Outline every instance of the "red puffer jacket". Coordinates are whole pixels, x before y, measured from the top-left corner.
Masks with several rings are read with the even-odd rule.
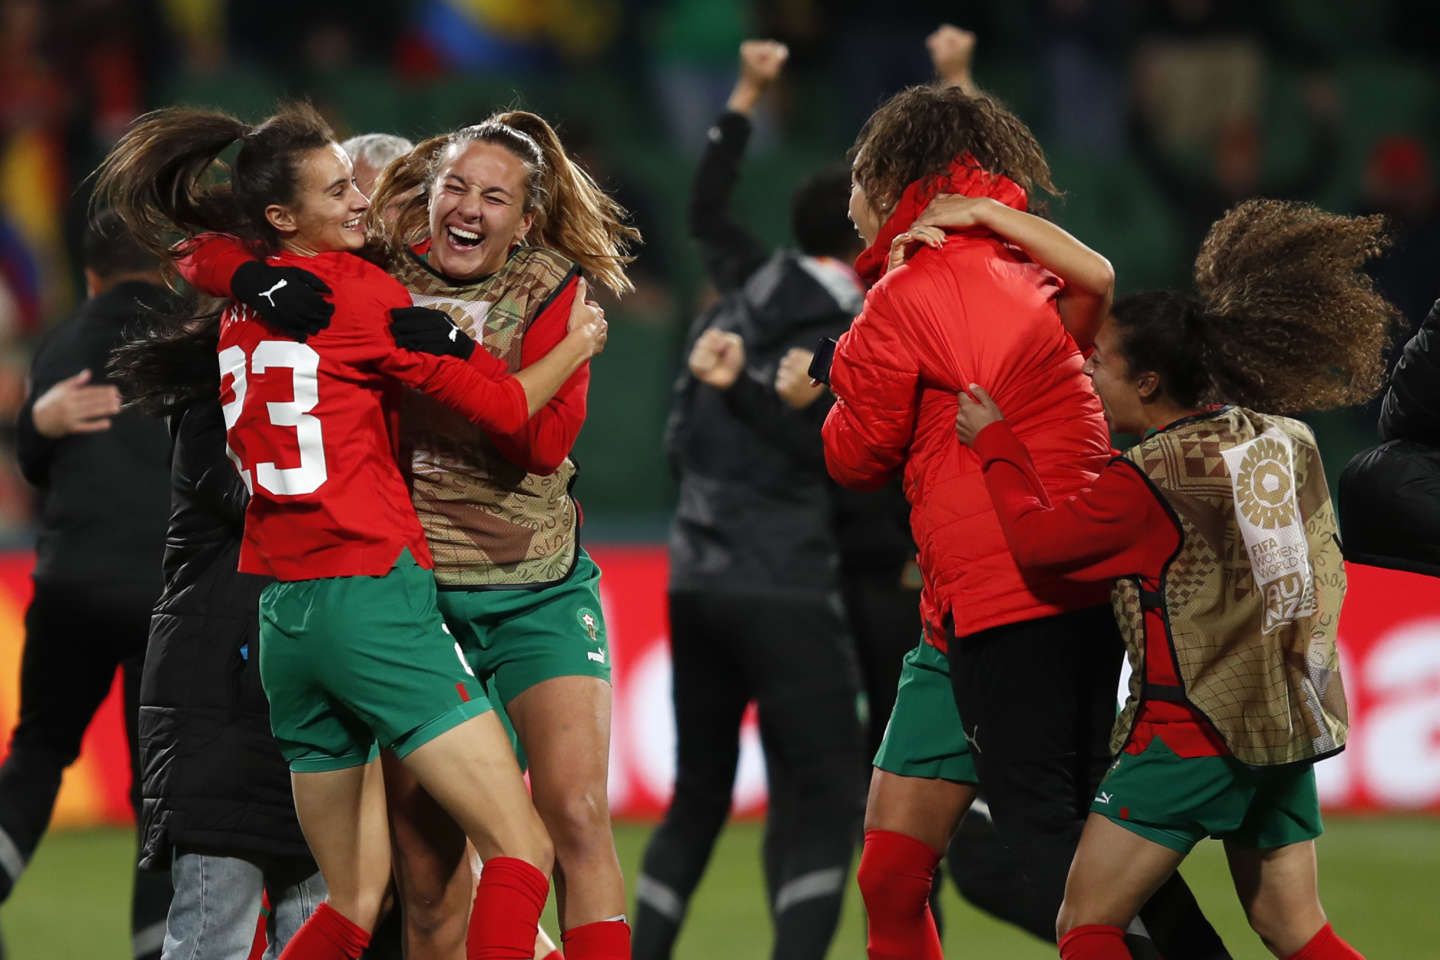
[[[826,462],[835,481],[858,490],[880,487],[901,466],[924,580],[922,611],[929,641],[944,650],[947,621],[956,636],[1105,603],[1109,585],[1078,583],[1036,571],[1022,574],[1009,552],[974,453],[958,441],[954,428],[958,392],[973,381],[989,391],[1028,450],[1051,497],[1063,497],[1089,484],[1112,454],[1100,404],[1083,372],[1082,354],[1061,324],[1054,300],[1062,285],[1058,279],[985,230],[954,232],[939,250],[924,249],[871,287],[860,315],[838,343],[830,375],[836,400],[823,429]],[[1024,211],[1026,194],[1014,181],[980,172],[967,157],[956,161],[948,176],[910,185],[874,243],[856,262],[862,276],[878,274],[893,238],[906,229],[936,192],[986,195]]]

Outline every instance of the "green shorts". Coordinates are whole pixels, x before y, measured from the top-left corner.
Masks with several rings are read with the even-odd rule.
[[[1145,838],[1184,854],[1208,835],[1246,848],[1265,850],[1314,839],[1323,831],[1313,764],[1308,763],[1266,768],[1248,766],[1231,757],[1180,758],[1157,737],[1140,754],[1120,754],[1101,784],[1090,810]]]
[[[610,682],[611,666],[598,587],[600,570],[582,548],[570,575],[558,583],[538,588],[498,589],[440,589],[438,596],[439,609],[474,673],[498,695],[501,703],[509,703],[519,694],[542,681],[565,676],[588,676]]]
[[[876,768],[896,775],[971,784],[979,781],[951,687],[949,664],[946,655],[922,638],[918,646],[905,656],[893,708],[873,764]]]
[[[488,697],[462,657],[437,611],[435,579],[405,550],[385,577],[355,576],[272,583],[264,588],[260,600],[260,662],[262,682],[270,703],[272,731],[293,772],[318,772],[342,769],[370,762],[382,745],[401,757],[459,724],[492,708]]]

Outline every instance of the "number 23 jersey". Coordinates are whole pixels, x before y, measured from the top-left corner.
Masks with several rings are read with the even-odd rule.
[[[234,302],[222,314],[218,355],[228,454],[250,491],[239,570],[283,580],[387,574],[404,548],[427,570],[433,563],[397,461],[395,431],[399,387],[408,385],[438,398],[487,429],[511,432],[523,426],[529,414],[523,388],[512,376],[488,377],[460,360],[402,350],[389,334],[389,309],[412,304],[406,289],[374,265],[346,252],[307,257],[284,253],[266,259],[272,265],[301,267],[320,277],[333,290],[334,316],[330,326],[301,343],[272,332],[252,309]]]

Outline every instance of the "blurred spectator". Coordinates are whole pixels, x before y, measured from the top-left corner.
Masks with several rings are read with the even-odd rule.
[[[733,75],[733,56],[749,25],[742,5],[737,3],[718,3],[711,0],[674,0],[660,6],[657,18],[653,24],[654,39],[650,47],[654,52],[652,83],[673,141],[688,153],[696,153],[705,145],[713,104],[726,98]]]
[[[372,195],[376,181],[383,170],[393,160],[410,152],[414,146],[408,139],[396,135],[383,133],[370,133],[351,137],[340,145],[353,162],[353,175],[358,189],[368,197]]]
[[[1284,199],[1312,199],[1332,177],[1339,160],[1338,111],[1335,90],[1327,81],[1313,79],[1306,89],[1306,104],[1311,120],[1306,157],[1298,170],[1286,176],[1266,176],[1263,133],[1256,114],[1235,116],[1221,122],[1210,144],[1210,171],[1197,173],[1167,150],[1150,118],[1137,111],[1130,121],[1131,142],[1137,158],[1154,181],[1160,195],[1170,204],[1182,232],[1187,252],[1196,250],[1210,225],[1235,203],[1256,196]],[[1190,78],[1200,84],[1199,75]]]
[[[53,10],[33,0],[0,0],[0,214],[14,229],[27,259],[36,263],[40,309],[46,313],[62,309],[73,301],[61,234],[62,202],[70,187],[65,160],[64,130],[72,98],[66,85],[67,75],[57,69],[44,46]]]
[[[987,49],[991,49],[1012,33],[997,28],[1000,17],[995,12],[996,4],[968,0],[927,0],[887,5],[882,16],[877,16],[875,4],[864,0],[832,0],[823,5],[830,25],[829,38],[837,96],[828,107],[844,118],[843,135],[849,140],[879,102],[900,88],[929,81],[923,62],[915,57],[917,43],[931,34],[937,24],[958,23],[987,38]]]
[[[631,224],[640,230],[644,245],[641,254],[627,269],[636,289],[624,300],[625,314],[636,314],[669,322],[675,305],[671,292],[677,281],[675,256],[660,232],[660,201],[656,198],[653,186],[628,174],[623,166],[616,163],[594,136],[594,127],[584,116],[571,118],[564,129],[565,144],[578,161],[607,193],[616,199],[629,214]]]
[[[1124,76],[1120,67],[1126,56],[1126,13],[1129,6],[1120,0],[1046,0],[1040,33],[1048,85],[1048,126],[1058,146],[1111,155],[1123,147],[1126,94]]]
[[[864,293],[849,263],[860,245],[844,215],[849,176],[843,168],[822,172],[796,190],[791,214],[799,249],[768,250],[729,210],[756,105],[779,74],[789,50],[781,43],[756,40],[740,45],[740,77],[713,129],[693,182],[688,224],[721,302],[696,318],[687,337],[690,364],[677,380],[665,441],[681,493],[670,536],[669,616],[677,765],[675,793],[662,823],[649,840],[636,886],[634,956],[639,960],[667,960],[732,802],[741,715],[750,700],[757,702],[771,798],[766,824],[764,877],[775,929],[772,957],[823,957],[834,935],[861,815],[863,737],[857,664],[839,600],[838,553],[819,438],[824,405],[798,410],[782,402],[771,385],[785,351],[848,327]]]
[[[1372,150],[1365,171],[1362,212],[1385,214],[1394,238],[1393,246],[1374,264],[1373,271],[1379,289],[1400,309],[1405,321],[1404,336],[1411,332],[1440,295],[1440,204],[1431,156],[1422,141],[1412,136],[1390,136],[1379,141]]]
[[[1255,117],[1259,111],[1264,63],[1253,5],[1239,0],[1162,0],[1141,5],[1140,39],[1136,54],[1136,92],[1153,138],[1165,150],[1211,141],[1227,124]]]
[[[153,603],[160,590],[160,565],[169,505],[168,437],[162,423],[137,411],[120,412],[118,391],[104,380],[110,351],[126,337],[126,327],[146,311],[173,308],[155,261],[110,217],[86,237],[86,280],[90,297],[75,317],[53,329],[38,349],[32,368],[32,388],[19,419],[19,457],[25,476],[41,490],[42,504],[33,600],[26,612],[18,723],[13,732],[9,754],[0,768],[0,901],[9,895],[48,826],[64,770],[77,759],[84,731],[110,688],[117,668],[123,672],[133,777],[131,801],[138,808],[139,772],[135,722],[139,677]],[[135,958],[159,956],[170,892],[168,876],[137,872],[132,919]]]

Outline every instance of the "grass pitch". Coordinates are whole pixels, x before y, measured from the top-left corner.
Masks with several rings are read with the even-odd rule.
[[[1440,960],[1440,818],[1330,818],[1319,846],[1322,896],[1335,928],[1372,960]],[[0,918],[9,960],[129,960],[128,902],[129,866],[135,849],[128,830],[107,829],[56,833],[45,841]],[[723,834],[677,947],[677,960],[768,958],[769,932],[759,865],[761,832],[758,823],[738,823]],[[944,901],[946,955],[956,959],[1054,960],[1054,950],[966,906],[948,886]],[[1183,870],[1204,908],[1238,960],[1269,957],[1247,926],[1233,895],[1219,843],[1203,843]],[[859,960],[864,957],[862,912],[853,883],[848,891],[842,925],[829,956],[834,960]],[[628,877],[634,877],[649,825],[621,824],[616,829],[621,858]]]

